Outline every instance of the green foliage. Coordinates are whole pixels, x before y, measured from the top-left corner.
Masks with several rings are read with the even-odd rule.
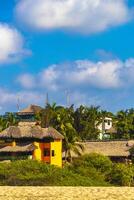
[[[81,171],[77,172],[72,169],[69,168],[71,167],[64,167],[63,169],[53,166],[45,164],[40,162],[28,160],[24,161],[15,161],[10,163],[6,163],[0,164],[0,185],[24,185],[24,186],[28,185],[35,186],[33,185],[46,186],[54,186],[52,185],[59,186],[97,186],[101,185],[105,186],[110,185],[104,181],[103,177],[102,177],[96,173],[98,172],[94,171],[92,173],[92,169],[88,170],[88,172],[83,173],[85,172]]]
[[[133,158],[134,158],[134,145],[129,149],[130,155],[132,155]],[[133,159],[134,160],[134,159]]]
[[[102,155],[94,154],[90,154],[88,155],[82,156],[78,158],[74,159],[72,163],[68,165],[67,164],[62,168],[60,168],[40,162],[31,160],[24,160],[14,161],[10,163],[0,163],[0,185],[25,186],[83,186],[108,186],[112,185],[123,186],[134,186],[134,165],[130,165],[119,163],[114,164],[106,157]]]
[[[110,174],[109,175],[109,181],[113,184],[123,186],[134,186],[134,166],[132,165],[127,165],[120,163],[116,164],[115,163]]]
[[[65,157],[66,161],[67,159],[71,161],[72,160],[71,151],[73,151],[78,155],[82,154],[81,153],[81,150],[83,150],[83,146],[77,143],[78,142],[80,138],[79,138],[75,128],[74,127],[74,111],[73,106],[67,108],[60,106],[56,106],[55,102],[53,105],[48,104],[45,109],[42,110],[40,114],[41,118],[41,123],[43,127],[52,126],[62,134],[63,134],[64,138],[63,144],[63,148],[65,152]]]
[[[105,174],[109,173],[112,167],[112,161],[107,157],[96,153],[93,153],[89,154],[82,156],[82,160],[84,161],[87,166],[89,166],[89,165],[95,168],[101,172]]]
[[[134,139],[134,110],[133,108],[125,110],[122,110],[118,112],[114,115],[113,113],[108,112],[104,110],[101,110],[99,106],[89,106],[91,107],[81,105],[80,107],[75,110],[73,106],[73,105],[69,107],[57,106],[56,103],[51,104],[47,104],[45,108],[39,113],[36,114],[35,119],[36,120],[41,122],[42,127],[45,127],[52,126],[66,137],[72,138],[69,136],[71,135],[75,137],[77,141],[81,140],[85,141],[86,140],[95,140],[99,139],[99,134],[100,132],[97,127],[101,123],[103,124],[105,117],[111,117],[113,120],[113,126],[117,129],[117,133],[115,134],[111,134],[110,138],[113,139]],[[12,113],[7,113],[7,115],[3,116],[0,117],[0,131],[1,131],[8,127],[12,125],[17,125],[18,121],[14,114]]]
[[[107,180],[108,174],[111,172],[113,164],[111,160],[107,157],[99,154],[93,153],[92,154],[88,154],[74,159],[73,164],[73,169],[78,173],[80,173],[86,176],[91,176],[95,179],[93,180],[103,180],[103,181]]]
[[[101,119],[100,110],[99,112],[99,107],[92,107],[94,106],[89,107],[85,107],[81,105],[79,108],[77,108],[74,114],[75,126],[75,128],[77,132],[81,138],[83,140],[98,139],[99,131],[97,128],[98,124],[99,125]]]
[[[17,125],[18,121],[14,114],[12,113],[8,113],[7,115],[3,117],[2,115],[0,118],[0,131],[1,131],[9,127],[9,126],[16,125]]]
[[[100,107],[96,107],[92,106],[89,107],[85,106],[81,106],[75,110],[73,106],[73,105],[67,108],[62,106],[57,106],[56,103],[52,104],[53,105],[47,104],[47,105],[36,117],[36,119],[41,121],[42,127],[46,127],[51,126],[53,127],[61,133],[64,137],[63,146],[65,153],[65,159],[72,160],[72,157],[71,152],[75,151],[75,154],[79,155],[81,154],[81,150],[83,150],[83,147],[79,145],[78,141],[95,140],[99,139],[99,135],[100,131],[98,129],[98,125],[99,127],[100,123],[104,124],[105,117],[112,117],[113,121],[113,126],[117,129],[117,133],[115,134],[111,134],[110,137],[112,139],[130,139],[134,138],[134,109],[130,109],[125,111],[119,111],[115,116],[111,113],[104,110],[100,110]]]
[[[72,167],[75,173],[76,172],[82,174],[85,176],[94,178],[96,180],[102,180],[111,183],[112,185],[123,186],[134,186],[134,167],[133,163],[132,165],[120,163],[112,163],[112,162],[108,157],[101,155],[93,153],[94,154],[88,154],[78,158],[74,159]]]
[[[134,109],[128,109],[124,111],[123,110],[119,111],[116,116],[116,122],[117,134],[114,136],[119,139],[121,138],[126,139],[134,139]]]
[[[55,128],[59,131],[64,135],[69,134],[66,132],[71,132],[76,136],[77,134],[78,138],[79,138],[83,140],[92,139],[97,139],[98,137],[99,132],[97,128],[97,126],[101,121],[101,114],[99,110],[99,107],[95,107],[91,106],[92,107],[87,107],[81,106],[75,110],[74,111],[73,105],[68,108],[61,106],[57,106],[55,103],[51,105],[49,104],[47,104],[47,105],[36,118],[41,120],[41,123],[43,127],[53,126]]]
[[[99,134],[100,132],[97,127],[101,123],[103,124],[105,117],[111,117],[113,120],[113,126],[117,129],[117,133],[115,134],[111,134],[110,137],[112,139],[134,139],[134,109],[121,110],[114,115],[113,113],[105,111],[106,110],[100,110],[100,106],[91,106],[89,107],[81,105],[80,107],[75,110],[73,106],[73,105],[68,108],[61,106],[57,106],[56,103],[51,104],[53,105],[47,104],[47,105],[41,112],[36,115],[36,119],[41,121],[42,126],[45,127],[52,126],[62,133],[64,135],[68,137],[68,133],[70,136],[70,132],[73,135],[77,136],[77,140],[79,139],[78,138],[84,141],[87,140],[95,140],[99,139]]]

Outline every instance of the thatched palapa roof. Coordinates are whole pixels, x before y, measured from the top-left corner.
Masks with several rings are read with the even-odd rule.
[[[112,134],[117,133],[117,129],[114,127],[109,128],[111,129],[106,130],[106,133]]]
[[[21,122],[17,125],[19,126],[11,126],[0,133],[0,139],[5,139],[10,138],[8,139],[14,138],[12,139],[27,138],[44,139],[46,138],[59,139],[63,139],[64,137],[55,129],[51,127],[46,128],[42,128],[42,127],[33,122]]]
[[[31,105],[26,108],[17,113],[19,115],[31,114],[35,114],[40,112],[42,109],[43,108],[37,105]]]
[[[27,152],[28,153],[33,151],[37,148],[32,144],[27,144],[29,145],[21,146],[13,146],[15,147],[11,146],[7,146],[1,149],[0,148],[0,153],[8,153],[21,152],[19,153]]]
[[[111,157],[128,157],[130,154],[129,150],[131,149],[134,144],[134,140],[129,140],[131,141],[114,141],[98,142],[86,142],[82,144],[86,147],[85,148],[84,154],[87,153],[85,154],[92,153],[97,153],[105,155]]]

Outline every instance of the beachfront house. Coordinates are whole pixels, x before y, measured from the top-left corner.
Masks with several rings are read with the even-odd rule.
[[[35,115],[39,113],[40,113],[43,108],[42,107],[37,105],[31,105],[33,104],[30,105],[26,108],[22,110],[17,112],[16,114],[18,119],[21,121],[35,121]]]
[[[4,159],[4,157],[8,157],[8,159],[10,159],[14,157],[24,157],[45,162],[49,164],[56,165],[60,167],[62,166],[62,143],[63,137],[58,131],[53,128],[49,127],[47,128],[43,128],[38,124],[35,122],[29,122],[23,121],[25,122],[19,122],[18,126],[11,126],[0,133],[0,140],[4,141],[4,147],[0,149],[0,160]]]
[[[100,132],[99,137],[100,140],[107,138],[109,139],[109,135],[108,132],[109,134],[108,130],[112,129],[113,124],[112,120],[113,119],[109,117],[105,117],[105,119],[97,126],[99,127],[97,127]]]
[[[85,148],[83,154],[96,153],[104,155],[109,157],[112,161],[121,162],[126,162],[132,159],[134,155],[132,153],[131,155],[131,150],[134,146],[134,140],[125,140],[123,141],[98,141],[100,142],[94,141],[95,142],[90,141],[84,142],[82,143]]]

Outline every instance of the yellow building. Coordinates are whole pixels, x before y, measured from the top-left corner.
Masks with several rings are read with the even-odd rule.
[[[21,122],[16,126],[11,126],[3,131],[2,131],[0,135],[0,139],[4,140],[5,142],[5,148],[4,146],[1,150],[0,148],[0,155],[1,157],[8,156],[9,158],[13,156],[26,156],[30,158],[48,163],[54,165],[61,167],[62,167],[62,141],[64,137],[56,130],[55,129],[50,127],[48,128],[43,128],[35,123],[36,122]],[[11,145],[9,146],[9,142],[11,142]],[[7,147],[6,143],[8,143]]]

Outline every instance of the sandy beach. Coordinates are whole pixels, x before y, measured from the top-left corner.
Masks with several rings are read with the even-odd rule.
[[[77,200],[126,200],[134,200],[134,188],[122,187],[115,188],[115,187],[106,188],[102,187],[0,187],[0,200]]]

